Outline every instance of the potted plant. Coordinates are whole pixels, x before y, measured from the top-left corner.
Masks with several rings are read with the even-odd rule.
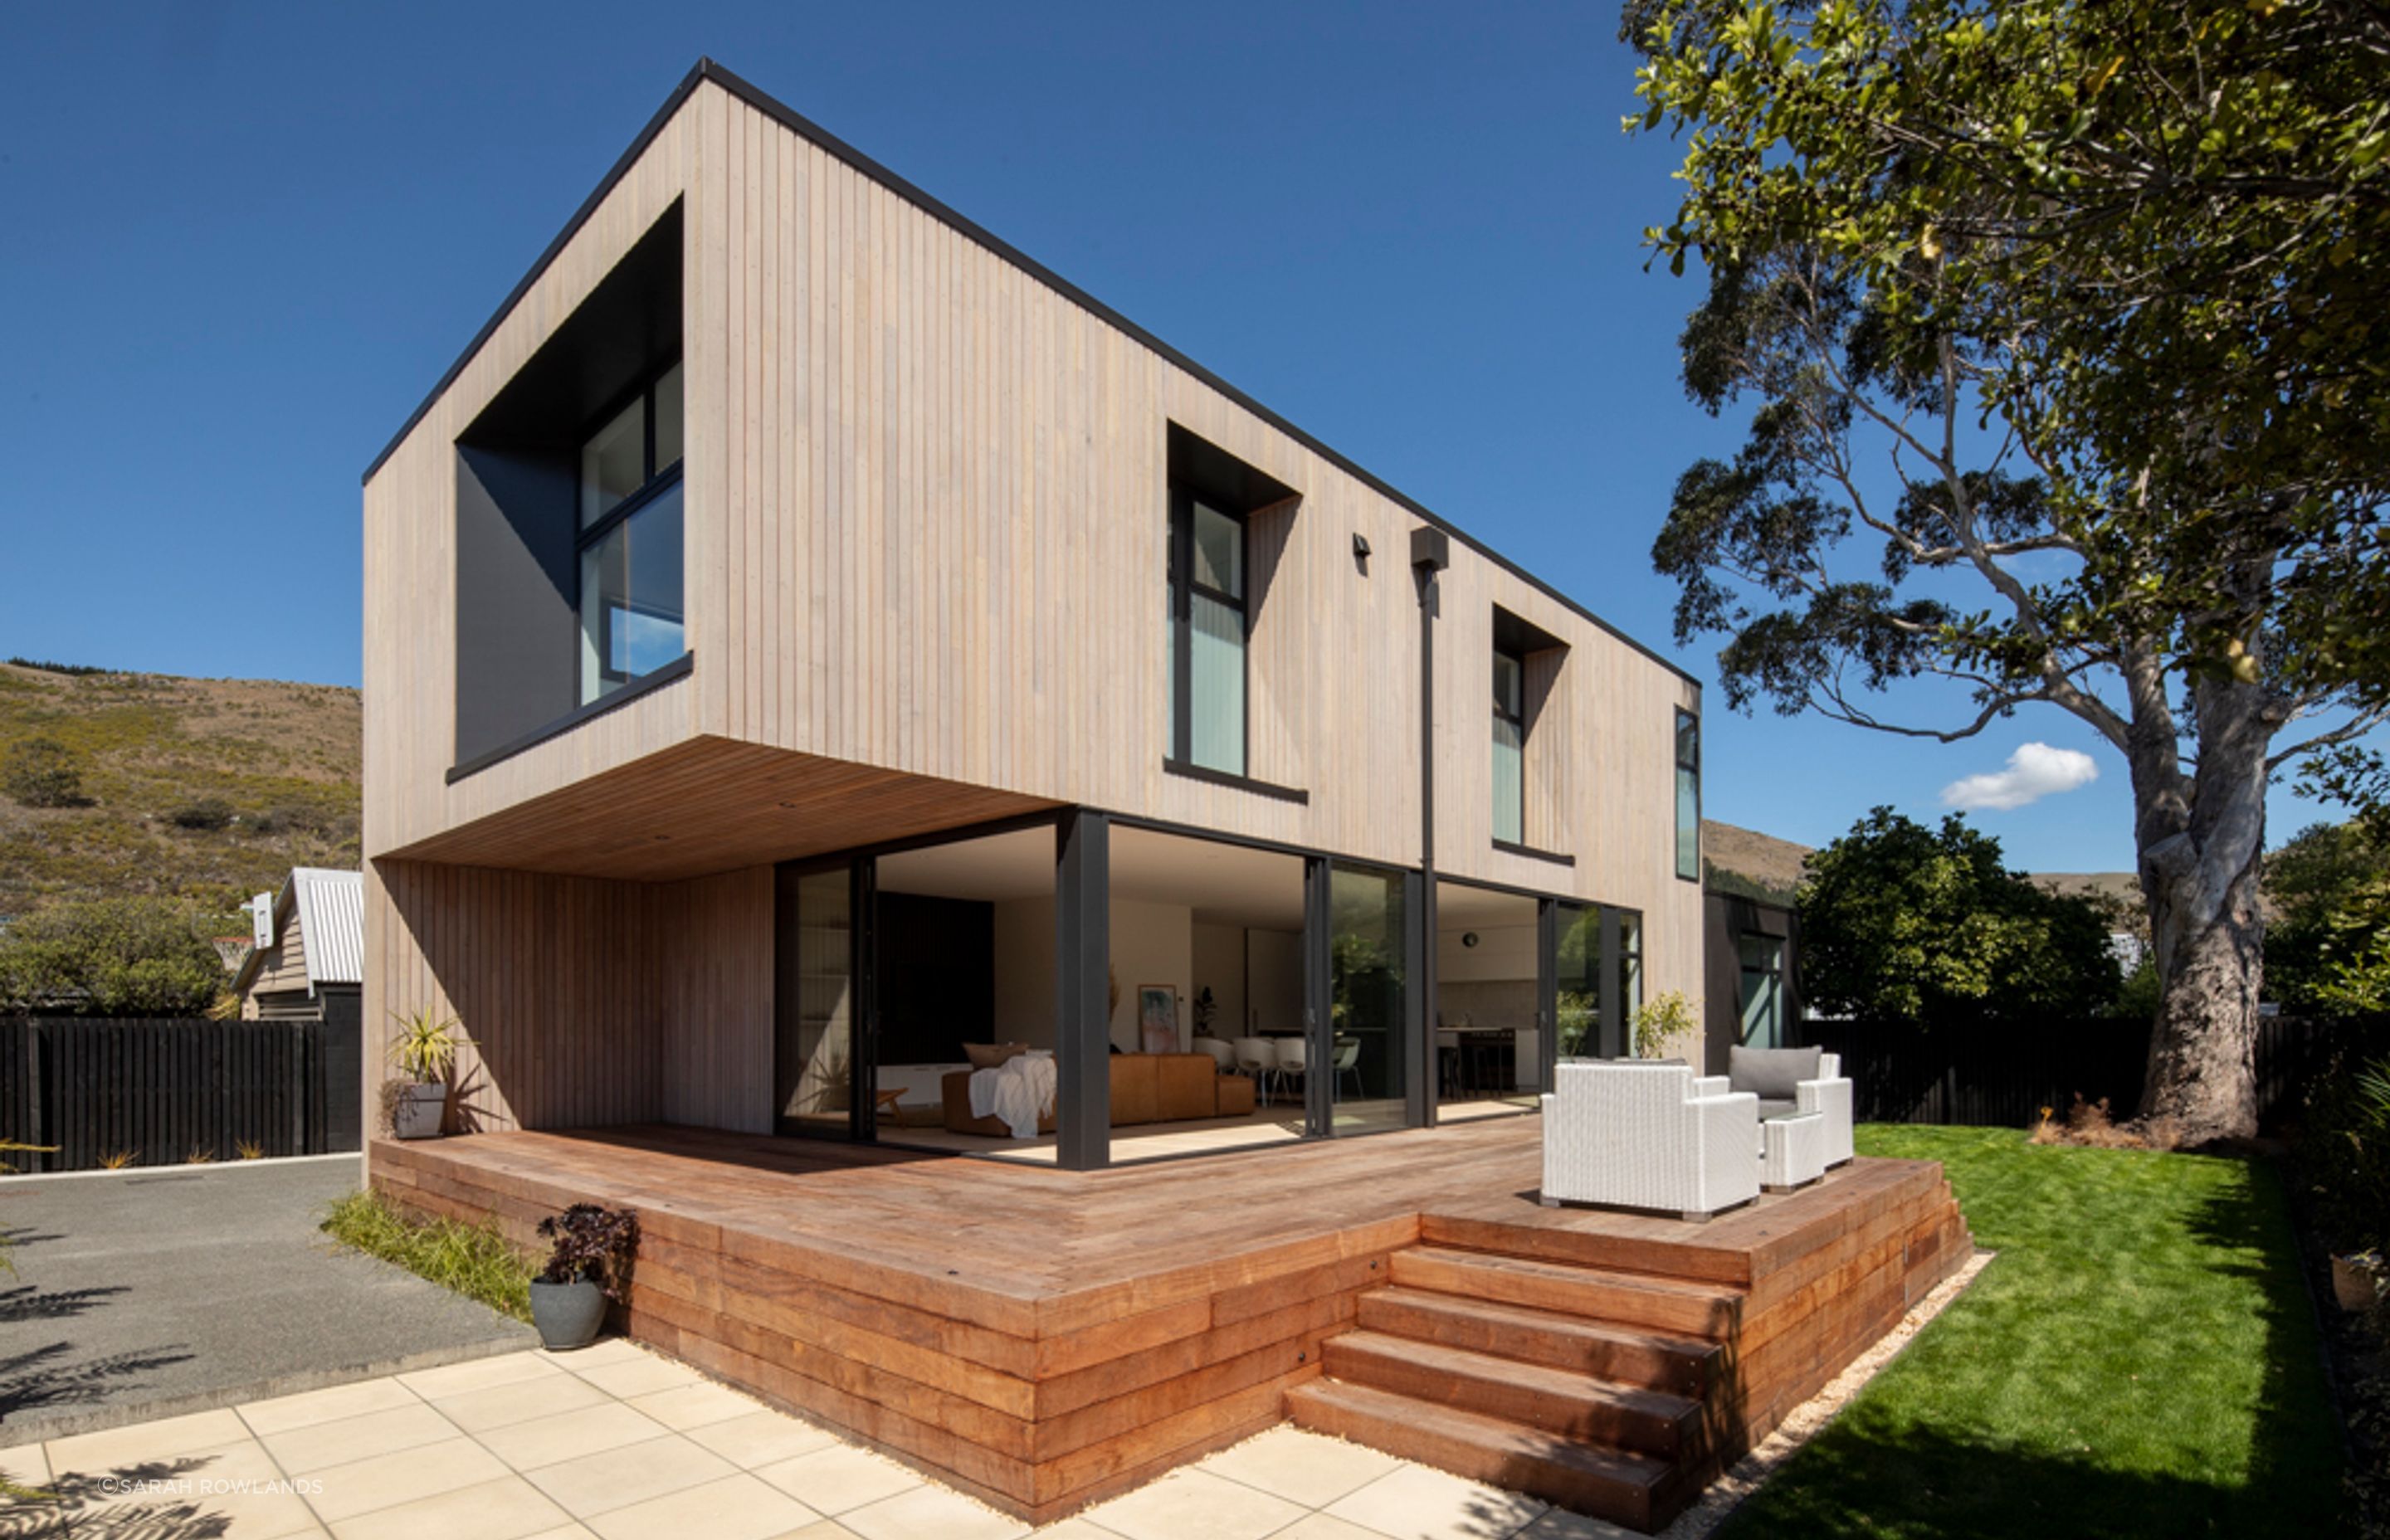
[[[2333,1254],[2331,1259],[2332,1279],[2336,1302],[2344,1312],[2358,1313],[2369,1311],[2381,1302],[2383,1294],[2379,1280],[2384,1275],[2384,1260],[2379,1251],[2369,1250],[2347,1255]]]
[[[400,1139],[435,1138],[442,1133],[456,1048],[472,1041],[456,1033],[454,1018],[436,1018],[428,1007],[419,1007],[409,1015],[392,1013],[400,1029],[390,1046],[390,1057],[403,1078],[391,1109],[392,1133]]]
[[[529,1286],[532,1315],[546,1349],[564,1352],[587,1345],[598,1336],[608,1301],[624,1302],[628,1265],[638,1242],[636,1214],[583,1202],[540,1221],[537,1234],[554,1243],[544,1271]]]

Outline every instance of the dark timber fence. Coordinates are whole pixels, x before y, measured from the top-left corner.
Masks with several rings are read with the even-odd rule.
[[[0,1155],[19,1174],[98,1168],[120,1155],[140,1167],[239,1159],[245,1144],[269,1158],[358,1149],[358,1068],[355,1022],[0,1017],[0,1138],[57,1149],[45,1153]]]
[[[2142,1094],[2150,1036],[2148,1028],[2129,1021],[2100,1019],[1922,1027],[1908,1023],[1808,1020],[1794,1025],[1796,1040],[1841,1055],[1844,1074],[1853,1080],[1858,1121],[2030,1127],[2046,1106],[2062,1117],[2078,1093],[2088,1101],[2106,1099],[2118,1121],[2133,1115]],[[2324,1067],[2335,1044],[2350,1034],[2384,1034],[2384,1023],[2270,1018],[2261,1020],[2255,1050],[2261,1123],[2295,1112],[2308,1080]]]

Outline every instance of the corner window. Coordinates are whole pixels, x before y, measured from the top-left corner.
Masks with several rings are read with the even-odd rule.
[[[1783,941],[1777,937],[1756,933],[1743,933],[1739,939],[1741,1039],[1745,1046],[1767,1047],[1782,1046],[1784,1022],[1783,964]]]
[[[1172,758],[1184,764],[1239,776],[1246,773],[1247,664],[1246,530],[1242,517],[1220,510],[1184,486],[1174,486],[1171,495],[1169,657]]]
[[[582,443],[579,457],[579,701],[586,704],[680,658],[685,653],[682,490],[683,373],[677,361],[610,413]]]
[[[1675,741],[1676,767],[1676,874],[1681,879],[1697,881],[1701,879],[1700,822],[1700,748],[1698,717],[1679,709],[1676,714]]]
[[[1514,844],[1524,844],[1523,788],[1525,730],[1524,705],[1524,661],[1520,656],[1497,648],[1493,654],[1492,794],[1492,828],[1495,841]]]

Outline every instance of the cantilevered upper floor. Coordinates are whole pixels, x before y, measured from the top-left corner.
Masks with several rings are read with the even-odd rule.
[[[1420,865],[1427,840],[1452,876],[1651,906],[1698,870],[1698,685],[1677,669],[974,225],[715,65],[700,63],[365,476],[366,854],[623,878],[682,879],[1071,802],[1402,867]]]

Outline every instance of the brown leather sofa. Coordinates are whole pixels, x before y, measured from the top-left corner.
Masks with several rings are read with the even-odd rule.
[[[1254,1110],[1254,1085],[1248,1076],[1221,1074],[1209,1054],[1121,1054],[1111,1056],[1110,1122],[1113,1127],[1243,1115]],[[941,1082],[944,1128],[950,1132],[1006,1137],[1010,1130],[994,1116],[975,1118],[970,1115],[968,1070],[944,1074]],[[1055,1131],[1051,1113],[1040,1117],[1039,1133]]]

